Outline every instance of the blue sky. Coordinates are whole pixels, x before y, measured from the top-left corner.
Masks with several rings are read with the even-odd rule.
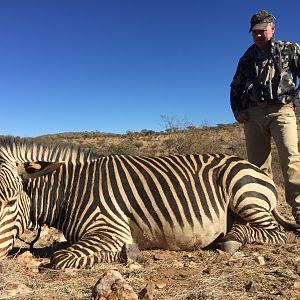
[[[262,9],[269,9],[276,17],[276,38],[299,42],[299,21],[300,1],[289,2],[256,0],[247,1],[153,0],[0,0],[0,85],[1,119],[0,134],[28,137],[54,133],[92,131],[123,133],[145,129],[159,131],[165,129],[162,115],[180,120],[187,120],[197,126],[206,123],[213,125],[234,122],[229,103],[229,87],[239,58],[252,43],[251,36],[248,32],[250,16]]]

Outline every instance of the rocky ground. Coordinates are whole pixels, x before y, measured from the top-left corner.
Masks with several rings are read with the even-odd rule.
[[[52,228],[44,227],[40,238],[36,244],[33,256],[28,252],[28,245],[18,239],[12,253],[5,259],[0,262],[0,299],[37,300],[81,300],[92,299],[92,291],[100,277],[108,270],[117,270],[125,281],[140,299],[179,300],[203,299],[226,300],[258,299],[265,300],[281,299],[292,300],[300,299],[300,238],[293,233],[288,232],[288,242],[284,245],[262,245],[258,244],[248,245],[233,255],[216,250],[206,251],[199,249],[192,252],[180,252],[156,250],[142,252],[146,261],[142,263],[116,264],[100,264],[91,269],[58,271],[45,268],[41,268],[41,264],[47,263],[52,252],[64,245],[64,239],[61,233]],[[227,128],[221,129],[216,138],[222,137],[222,147],[235,153],[243,142],[242,138],[237,138],[237,133],[242,130],[234,126],[228,134]],[[142,149],[141,154],[148,154],[145,149],[155,149],[164,154],[166,150],[161,147],[171,144],[160,142],[154,143],[158,137],[154,135],[135,142],[135,148]],[[86,145],[87,141],[96,149],[104,153],[109,152],[111,148],[102,150],[103,141],[89,141],[83,135],[82,140],[70,141]],[[281,189],[281,194],[279,206],[280,210],[286,217],[290,217],[290,210],[284,203]],[[33,238],[32,234],[27,233],[21,237],[27,241]],[[177,145],[182,139],[175,140],[171,145]],[[127,147],[127,137],[121,147]],[[192,134],[193,141],[197,141]],[[147,293],[143,296],[145,288]]]
[[[113,269],[119,271],[126,283],[131,286],[136,295],[140,295],[139,299],[170,299],[174,300],[211,299],[237,300],[248,299],[300,299],[300,238],[293,233],[288,233],[288,243],[284,245],[266,245],[258,244],[248,245],[234,255],[230,255],[219,250],[210,251],[198,250],[191,252],[178,252],[161,250],[143,251],[145,261],[141,263],[132,262],[128,264],[102,264],[87,270],[73,270],[59,271],[41,268],[40,265],[47,262],[52,252],[64,245],[64,239],[61,233],[54,229],[44,227],[40,239],[36,244],[33,257],[28,251],[28,246],[21,241],[17,242],[16,247],[9,257],[4,260],[0,261],[0,299],[41,299],[45,300],[72,299],[91,299],[93,287],[104,272]],[[32,239],[32,234],[27,233],[22,237],[27,240]],[[145,286],[149,296],[142,297]],[[281,204],[280,210],[285,212],[285,205]]]

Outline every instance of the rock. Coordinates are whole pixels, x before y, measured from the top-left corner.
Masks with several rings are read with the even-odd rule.
[[[212,267],[209,266],[203,270],[202,273],[205,274],[211,274],[212,270]]]
[[[155,286],[154,283],[151,282],[147,284],[146,287],[141,290],[139,294],[139,299],[144,300],[150,300],[154,299],[154,290]]]
[[[239,259],[246,257],[246,256],[243,252],[239,251],[236,252],[231,255],[231,256],[230,260],[234,260]]]
[[[255,260],[259,265],[264,266],[265,264],[265,260],[263,256],[257,256],[256,255]]]
[[[7,285],[6,285],[4,290],[1,290],[0,297],[0,299],[10,299],[13,297],[20,296],[24,296],[31,293],[32,291],[32,289],[24,284],[20,283],[12,283]]]
[[[166,287],[167,283],[163,281],[160,281],[155,283],[155,287],[159,288],[157,289],[162,289]]]
[[[117,270],[111,269],[102,274],[100,278],[97,282],[92,291],[92,299],[95,300],[138,300],[137,294],[133,291],[132,287],[124,280],[122,276]]]
[[[31,251],[27,251],[23,252],[24,253],[18,255],[17,258],[18,261],[21,262],[25,262],[31,260],[33,257],[32,253],[29,252]]]
[[[26,264],[27,267],[31,268],[35,268],[41,265],[43,261],[43,259],[38,259],[33,257],[32,253],[29,251],[22,252],[24,253],[18,255],[17,258],[18,262],[22,264]]]
[[[247,283],[245,286],[246,291],[250,293],[255,293],[257,292],[257,288],[255,283],[251,281],[252,282]]]
[[[38,268],[34,268],[30,271],[32,271],[32,273],[39,273],[39,269]]]
[[[144,268],[143,267],[141,264],[134,262],[128,265],[128,271],[131,272],[135,272],[140,270]]]

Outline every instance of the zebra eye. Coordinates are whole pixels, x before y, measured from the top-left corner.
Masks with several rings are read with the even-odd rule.
[[[17,198],[13,198],[15,199],[10,199],[5,206],[5,207],[9,208],[15,205],[15,204],[17,200]]]

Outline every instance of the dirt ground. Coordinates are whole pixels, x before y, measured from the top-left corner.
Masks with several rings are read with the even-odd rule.
[[[108,269],[117,269],[132,287],[137,294],[146,286],[150,284],[154,285],[154,299],[190,300],[195,299],[220,299],[224,300],[261,299],[300,299],[300,238],[293,233],[288,232],[288,243],[284,245],[268,245],[256,244],[248,245],[233,255],[228,254],[218,250],[205,251],[200,249],[192,252],[178,252],[161,250],[143,251],[145,261],[141,263],[121,264],[100,264],[91,269],[78,270],[72,269],[64,271],[60,271],[40,268],[38,264],[47,262],[52,252],[63,244],[63,235],[55,229],[44,227],[40,239],[35,245],[34,259],[28,258],[22,253],[28,249],[28,245],[21,241],[17,242],[13,252],[5,259],[0,262],[0,299],[41,299],[45,300],[74,299],[91,299],[92,289],[101,275]],[[289,212],[285,204],[280,204],[280,211],[289,218]],[[21,237],[28,240],[33,236],[28,233]]]

